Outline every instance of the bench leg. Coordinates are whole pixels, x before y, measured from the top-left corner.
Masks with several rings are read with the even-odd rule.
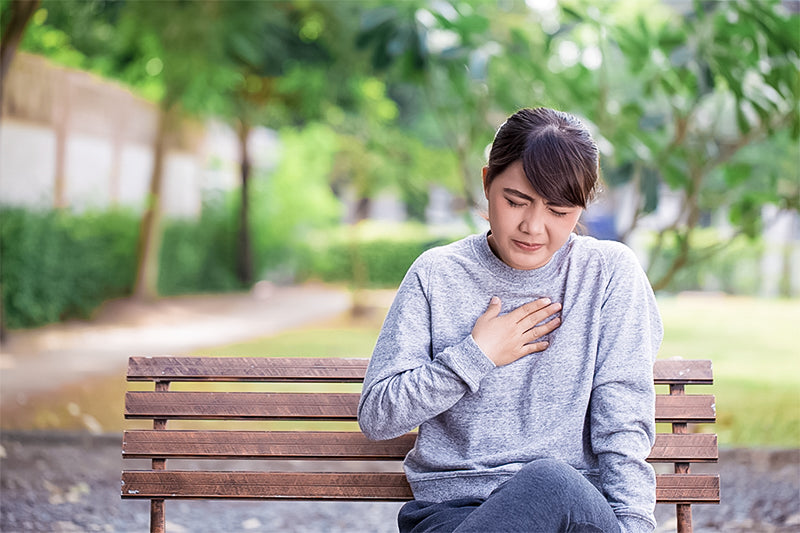
[[[687,504],[676,504],[677,528],[677,533],[692,533],[693,529],[692,522],[692,516],[691,505]]]
[[[166,533],[165,522],[165,501],[162,499],[153,499],[151,502],[150,531],[152,533]]]

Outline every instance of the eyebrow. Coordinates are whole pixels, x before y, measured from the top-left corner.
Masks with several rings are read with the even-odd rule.
[[[507,194],[520,198],[527,201],[533,202],[534,200],[532,197],[518,190],[511,188],[504,188],[503,191]]]

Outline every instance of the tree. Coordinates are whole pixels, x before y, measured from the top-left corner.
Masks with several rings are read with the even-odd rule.
[[[400,104],[407,110],[411,106],[418,117],[433,116],[434,124],[422,133],[453,153],[458,164],[460,180],[459,192],[465,207],[477,206],[480,187],[479,169],[482,164],[483,150],[494,129],[491,116],[496,106],[491,87],[489,63],[496,56],[502,55],[503,45],[491,23],[494,16],[504,14],[498,9],[478,2],[464,3],[438,2],[434,4],[419,2],[407,2],[398,5],[382,6],[365,12],[359,39],[359,45],[372,51],[373,67],[379,72],[385,72],[389,82],[398,93],[411,86],[421,95],[421,99],[407,98]]]
[[[0,11],[3,15],[2,19],[2,42],[0,42],[0,118],[2,118],[3,85],[7,73],[29,20],[38,7],[40,0],[12,0],[7,6],[3,5]],[[0,342],[4,341],[6,334],[5,322],[2,304],[2,298],[0,298]]]
[[[40,5],[40,0],[11,0],[7,5],[3,5],[0,11],[3,15],[2,30],[2,42],[0,42],[0,101],[2,101],[3,85],[9,68],[29,21]]]
[[[168,2],[159,4],[159,9],[152,9],[152,4],[144,2],[133,2],[125,5],[118,27],[120,34],[119,47],[115,59],[122,78],[139,75],[142,70],[160,82],[158,98],[160,112],[154,146],[154,161],[145,213],[142,218],[138,249],[138,265],[133,297],[145,299],[155,298],[158,293],[158,275],[161,238],[161,195],[164,162],[170,133],[174,131],[175,121],[184,113],[204,114],[219,110],[221,95],[237,81],[236,73],[225,53],[223,36],[228,29],[222,4],[213,2]]]
[[[795,142],[800,134],[800,57],[800,34],[796,31],[799,18],[784,12],[779,2],[742,1],[720,4],[701,4],[679,24],[638,16],[637,24],[615,27],[614,34],[633,71],[639,73],[643,95],[659,105],[640,110],[640,123],[645,125],[641,140],[650,155],[645,162],[671,189],[683,192],[683,207],[673,223],[660,232],[653,251],[654,260],[659,255],[668,234],[678,243],[678,253],[654,284],[655,289],[665,288],[679,270],[688,264],[692,252],[702,257],[716,250],[693,250],[692,235],[699,225],[703,211],[729,207],[736,232],[755,236],[759,228],[761,207],[766,203],[797,205],[797,200],[783,194],[796,195],[798,191],[776,186],[787,177],[768,167],[757,167],[738,157],[744,148],[774,141],[787,132]],[[766,190],[760,187],[765,174],[772,177]],[[723,182],[728,190],[714,187],[715,177]]]
[[[242,285],[249,286],[254,280],[254,261],[251,242],[250,219],[250,186],[252,166],[248,149],[248,141],[253,125],[269,123],[275,111],[302,108],[303,93],[299,90],[286,90],[281,81],[291,74],[294,66],[302,64],[306,72],[328,60],[327,50],[318,42],[322,22],[332,20],[318,13],[319,7],[312,5],[298,7],[292,4],[274,4],[269,10],[261,6],[253,10],[253,2],[225,2],[221,7],[225,12],[224,20],[227,28],[222,35],[225,53],[238,75],[238,82],[226,92],[222,113],[232,121],[236,130],[240,146],[240,181],[237,274]],[[302,113],[283,113],[293,115],[295,119]]]
[[[658,233],[648,266],[655,289],[664,289],[681,269],[718,251],[726,243],[698,250],[691,240],[705,213],[726,208],[736,234],[756,236],[762,226],[761,207],[767,203],[789,206],[797,204],[798,179],[796,170],[787,176],[781,158],[755,165],[751,156],[743,157],[743,149],[779,142],[786,134],[795,142],[800,132],[798,75],[800,36],[797,31],[798,17],[784,11],[779,1],[744,1],[695,4],[695,9],[679,14],[663,2],[572,3],[539,15],[549,33],[517,32],[515,40],[524,52],[515,61],[521,86],[546,89],[554,104],[583,114],[596,131],[603,157],[604,175],[613,187],[630,183],[638,194],[634,216],[622,236],[628,236],[643,216],[657,209],[661,185],[680,193],[682,200],[679,215]],[[523,69],[525,59],[544,50],[548,58],[544,65]],[[677,251],[668,262],[663,259],[667,243],[676,243]],[[782,157],[797,159],[797,150],[787,150]]]

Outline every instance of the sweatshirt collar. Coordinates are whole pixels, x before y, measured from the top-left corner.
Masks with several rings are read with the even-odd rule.
[[[555,252],[553,256],[548,263],[541,267],[535,269],[527,270],[516,269],[508,265],[498,258],[491,249],[488,243],[488,236],[492,230],[489,230],[483,233],[475,235],[473,241],[473,247],[481,263],[491,272],[501,278],[511,281],[516,281],[533,277],[541,278],[559,270],[559,266],[562,261],[567,249],[571,246],[575,238],[575,233],[571,234],[565,244]]]

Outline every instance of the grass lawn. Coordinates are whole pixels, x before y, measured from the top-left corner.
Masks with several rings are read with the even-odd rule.
[[[660,355],[664,357],[707,358],[713,361],[715,385],[707,387],[695,387],[697,392],[715,393],[717,401],[717,422],[715,428],[722,446],[768,446],[800,448],[800,348],[797,341],[800,328],[800,300],[773,300],[702,295],[686,295],[660,299],[659,304],[665,326],[665,337]]]
[[[718,422],[712,429],[718,433],[721,446],[759,446],[800,448],[800,352],[794,336],[800,327],[800,300],[766,300],[708,295],[683,295],[658,300],[666,328],[660,357],[712,359],[716,381],[713,386],[689,388],[689,392],[716,394]],[[146,421],[123,421],[123,391],[129,386],[121,376],[100,379],[44,396],[31,398],[25,406],[2,406],[2,429],[84,429],[93,422],[104,431],[118,431],[123,428],[148,427]],[[194,355],[287,356],[305,356],[370,357],[386,309],[381,309],[370,316],[352,320],[347,314],[326,322],[260,339],[198,351]],[[131,389],[148,389],[153,385],[132,383]],[[269,390],[285,388],[271,385]]]
[[[717,400],[718,423],[708,429],[701,426],[694,429],[716,431],[722,446],[767,446],[800,448],[800,349],[794,340],[800,325],[800,300],[774,300],[690,294],[658,299],[665,326],[665,336],[659,358],[712,359],[716,383],[712,386],[689,387],[689,393],[715,393]],[[369,357],[378,334],[383,313],[353,323],[343,316],[333,322],[302,330],[286,332],[277,336],[203,351],[203,355],[320,355]],[[659,393],[667,393],[665,386]]]

